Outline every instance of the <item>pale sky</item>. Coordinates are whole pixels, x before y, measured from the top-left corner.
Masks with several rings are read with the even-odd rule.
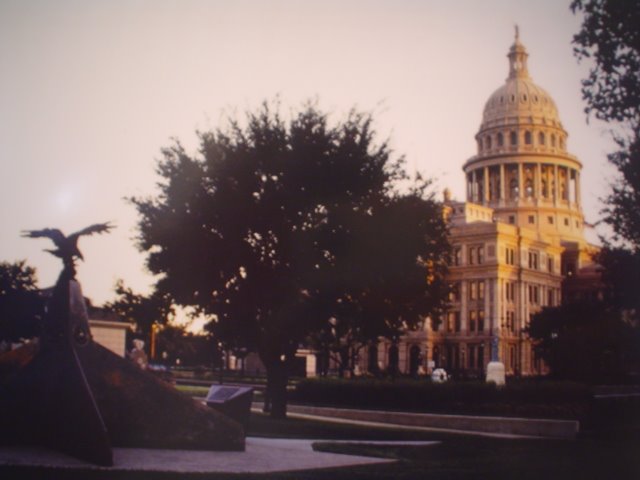
[[[137,213],[124,197],[154,194],[157,179],[153,169],[162,149],[175,136],[193,153],[198,145],[195,131],[221,126],[227,115],[255,108],[263,101],[279,95],[284,109],[297,108],[307,99],[318,98],[319,106],[341,118],[353,106],[374,113],[381,138],[390,136],[395,153],[406,155],[408,168],[437,178],[438,191],[448,186],[459,200],[464,192],[463,163],[476,152],[475,139],[486,99],[507,79],[507,52],[514,39],[514,23],[520,26],[520,39],[529,51],[529,70],[534,81],[554,97],[564,126],[569,134],[568,149],[583,162],[583,204],[587,221],[596,221],[612,170],[606,164],[605,154],[613,148],[602,124],[586,121],[579,83],[588,71],[573,58],[571,39],[581,23],[569,10],[569,0],[467,0],[309,1],[85,0],[16,1],[0,0],[0,239],[0,261],[26,260],[37,269],[41,288],[54,284],[62,263],[41,249],[51,247],[46,239],[21,239],[20,230],[57,227],[68,233],[96,222],[111,221],[119,227],[109,235],[82,238],[79,243],[87,261],[79,264],[78,273],[85,294],[97,304],[112,299],[115,282],[120,277],[137,292],[147,292],[153,280],[133,242]]]

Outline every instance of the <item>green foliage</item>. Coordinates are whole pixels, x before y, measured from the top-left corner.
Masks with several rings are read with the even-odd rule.
[[[166,325],[170,316],[173,314],[173,310],[170,298],[167,296],[155,291],[151,294],[147,296],[133,292],[131,288],[125,286],[123,280],[118,280],[115,287],[116,299],[105,304],[104,308],[117,314],[124,320],[135,325],[135,335],[143,340],[148,347],[151,342],[151,333],[154,325]]]
[[[613,137],[619,149],[607,157],[619,173],[611,185],[611,192],[604,200],[603,221],[613,228],[613,237],[607,241],[597,261],[604,267],[603,279],[607,288],[606,307],[598,308],[601,318],[594,318],[595,312],[585,311],[581,326],[574,322],[571,328],[581,335],[585,343],[574,344],[576,351],[581,352],[596,375],[607,370],[612,362],[624,371],[639,367],[638,343],[630,349],[627,338],[637,342],[640,337],[640,305],[637,293],[640,258],[640,31],[640,0],[573,0],[571,9],[582,14],[583,23],[580,31],[573,37],[574,51],[578,59],[588,59],[592,61],[589,77],[583,81],[582,95],[587,104],[585,111],[617,127]],[[618,345],[606,344],[598,351],[589,338],[599,330],[606,333],[606,342],[617,341]],[[585,376],[586,372],[574,371],[571,375]],[[568,326],[568,321],[562,316],[559,321]],[[547,346],[544,351],[550,356],[552,350]],[[544,315],[561,315],[560,311]],[[569,367],[569,358],[563,362]],[[568,339],[561,339],[570,343],[575,343]],[[588,359],[585,354],[592,351]],[[620,364],[621,355],[625,363]]]
[[[636,0],[574,0],[570,7],[584,16],[580,32],[574,36],[575,54],[579,59],[586,58],[593,61],[589,76],[583,83],[583,98],[587,101],[586,113],[593,112],[597,118],[609,122],[616,122],[621,131],[614,136],[620,150],[609,155],[609,160],[618,170],[620,175],[612,185],[612,192],[606,199],[605,222],[611,225],[616,235],[615,240],[621,241],[638,253],[640,249],[640,154],[640,73],[640,1]]]
[[[611,307],[604,302],[589,302],[583,301],[555,307],[546,308],[534,316],[528,329],[528,334],[536,342],[535,351],[549,364],[552,374],[558,378],[578,380],[592,383],[601,382],[620,382],[638,362],[640,358],[640,336],[637,328],[623,318],[618,310]]]
[[[0,262],[0,340],[16,341],[22,338],[31,338],[40,335],[40,328],[44,312],[44,300],[40,295],[36,283],[36,273],[35,269],[27,265],[25,261],[11,262]]]
[[[148,253],[147,263],[151,272],[162,275],[156,287],[182,305],[190,305],[215,319],[206,327],[229,349],[257,351],[268,371],[270,385],[278,382],[280,392],[284,392],[287,370],[299,345],[312,335],[340,325],[340,336],[350,332],[357,340],[395,333],[400,327],[417,325],[425,315],[438,313],[445,300],[446,288],[444,278],[448,248],[444,223],[438,207],[427,189],[428,183],[418,179],[411,190],[402,194],[395,189],[396,182],[407,179],[400,159],[393,160],[386,142],[376,144],[372,117],[354,111],[343,122],[331,127],[326,115],[310,104],[286,121],[267,103],[256,113],[247,113],[246,126],[232,121],[226,130],[200,133],[200,152],[191,157],[178,142],[164,150],[158,169],[161,179],[159,196],[149,199],[131,199],[140,214],[139,247]]]
[[[429,381],[397,380],[393,382],[373,379],[355,379],[351,380],[331,379],[307,379],[297,384],[290,397],[299,402],[326,406],[432,412],[566,417],[576,417],[585,414],[591,396],[589,390],[584,385],[570,382],[531,381],[510,382],[505,388],[497,388],[494,383],[476,382],[449,382],[441,384],[434,384]]]
[[[169,324],[162,327],[158,332],[157,337],[156,354],[157,358],[153,361],[162,362],[166,362],[172,365],[176,365],[176,360],[180,359],[180,366],[210,366],[213,362],[217,351],[210,336],[202,335],[197,335],[186,331],[185,327]],[[163,352],[167,352],[166,359],[163,355]]]

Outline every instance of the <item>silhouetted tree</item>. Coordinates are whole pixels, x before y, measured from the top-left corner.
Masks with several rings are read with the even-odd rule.
[[[105,303],[104,308],[117,314],[124,320],[134,325],[134,332],[137,337],[145,341],[145,345],[150,349],[152,337],[152,329],[162,326],[167,324],[170,317],[174,312],[170,298],[156,291],[148,295],[137,294],[130,288],[125,286],[121,279],[116,283],[115,292],[117,296],[114,301]]]
[[[266,102],[257,113],[248,113],[246,127],[232,121],[228,129],[200,133],[200,150],[197,156],[189,156],[178,142],[165,150],[157,168],[162,180],[158,197],[149,199],[132,198],[140,216],[139,248],[148,252],[147,264],[152,272],[163,275],[156,288],[169,293],[180,305],[193,305],[214,319],[208,327],[229,350],[244,348],[258,353],[267,370],[267,391],[273,403],[272,416],[285,417],[287,376],[297,348],[313,333],[325,330],[331,317],[373,336],[416,325],[422,317],[439,309],[444,297],[442,281],[448,249],[441,213],[422,184],[403,196],[394,189],[395,182],[406,178],[401,159],[393,161],[386,141],[376,145],[371,116],[352,112],[345,121],[331,127],[325,114],[309,105],[286,122]]]
[[[594,62],[587,79],[583,81],[582,93],[587,105],[585,110],[587,114],[593,113],[597,118],[613,124],[617,129],[614,137],[619,149],[608,156],[610,162],[617,168],[619,175],[611,186],[611,192],[605,200],[604,221],[613,228],[617,240],[640,255],[640,54],[640,0],[574,0],[571,5],[572,10],[583,15],[581,30],[573,37],[574,50],[578,59],[589,58]]]
[[[329,293],[330,303],[326,304],[328,320],[313,339],[319,350],[329,351],[340,370],[351,369],[362,348],[381,337],[396,339],[399,332],[421,325],[425,315],[430,314],[437,324],[448,288],[444,280],[449,248],[441,207],[427,192],[428,183],[420,183],[406,194],[394,196],[375,215],[357,216],[350,220],[351,230],[345,237],[337,240],[331,251],[335,253],[335,260],[321,292]],[[323,294],[317,298],[324,302]]]
[[[35,269],[27,265],[25,261],[11,262],[0,262],[0,340],[11,341],[16,341],[22,338],[30,338],[39,336],[41,324],[44,313],[44,300],[40,294],[38,289]]]
[[[536,341],[535,346],[536,353],[549,365],[552,375],[558,378],[592,382],[621,381],[640,360],[640,332],[620,314],[619,310],[602,301],[582,301],[555,307],[545,308],[534,316],[528,328],[528,334]]]
[[[612,125],[618,150],[608,156],[609,161],[617,168],[618,175],[611,185],[611,193],[606,197],[602,220],[613,228],[613,238],[607,240],[597,260],[604,267],[603,278],[606,288],[605,302],[609,320],[614,323],[611,328],[616,328],[617,322],[616,318],[625,321],[631,330],[628,336],[638,340],[640,327],[640,297],[637,286],[640,279],[640,31],[640,0],[574,0],[571,5],[572,10],[583,15],[582,29],[574,36],[575,53],[579,59],[587,58],[593,61],[589,76],[583,83],[583,98],[587,101],[586,114],[592,114]],[[624,368],[633,368],[633,362]],[[638,344],[634,351],[637,358]],[[618,337],[623,343],[626,338]],[[620,344],[621,351],[626,349]]]

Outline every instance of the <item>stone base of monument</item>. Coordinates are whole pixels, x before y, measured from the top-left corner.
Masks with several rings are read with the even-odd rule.
[[[497,361],[493,361],[487,364],[486,383],[492,382],[499,386],[504,386],[506,382],[505,379],[505,367],[503,363]]]
[[[181,393],[172,386],[140,368],[134,363],[115,354],[95,342],[91,342],[77,353],[110,439],[112,445],[120,447],[243,451],[245,447],[245,434],[240,424]],[[4,433],[0,439],[0,444],[43,444],[35,438],[30,442],[30,434],[42,429],[42,425],[33,424],[34,419],[41,417],[32,413],[33,408],[44,408],[53,415],[64,418],[69,424],[74,425],[76,419],[72,411],[67,408],[65,397],[58,397],[55,405],[50,405],[53,399],[42,396],[36,399],[32,398],[38,387],[28,382],[18,382],[25,388],[15,389],[13,385],[38,357],[38,349],[31,345],[0,356],[0,392],[10,392],[12,399],[10,409],[0,408],[0,425]],[[53,365],[35,365],[44,374]],[[0,398],[0,407],[4,407],[6,398]],[[8,435],[7,432],[18,432],[19,437]],[[83,425],[78,424],[73,428],[82,429]]]

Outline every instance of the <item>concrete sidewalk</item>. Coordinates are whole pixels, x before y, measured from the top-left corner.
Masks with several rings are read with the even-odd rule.
[[[389,463],[395,460],[319,452],[313,450],[312,443],[358,443],[392,445],[431,445],[439,442],[387,442],[281,439],[247,437],[245,452],[226,452],[125,448],[114,448],[114,467],[99,467],[51,450],[33,447],[0,447],[0,471],[3,466],[45,467],[54,469],[97,470],[114,472],[123,471],[184,473],[266,473]]]
[[[575,439],[579,431],[579,422],[570,420],[540,419],[460,415],[434,414],[368,410],[306,406],[291,404],[288,408],[288,416],[337,423],[344,423],[381,428],[390,428],[423,431],[430,431],[507,438],[546,438]],[[254,404],[253,411],[260,412],[262,407],[258,404]]]

